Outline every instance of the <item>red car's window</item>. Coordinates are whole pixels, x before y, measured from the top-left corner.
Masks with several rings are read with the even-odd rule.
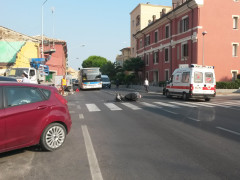
[[[32,103],[42,101],[44,100],[41,94],[37,88],[27,87],[6,87],[4,91],[7,99],[7,106],[10,107],[15,106]]]
[[[50,95],[51,95],[51,91],[45,89],[41,89],[42,93],[43,92],[47,99],[49,99]]]

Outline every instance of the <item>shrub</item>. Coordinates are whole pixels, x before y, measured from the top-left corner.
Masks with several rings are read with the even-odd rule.
[[[219,89],[239,89],[240,85],[240,80],[235,80],[237,81],[229,82],[217,82],[216,84],[216,88]]]

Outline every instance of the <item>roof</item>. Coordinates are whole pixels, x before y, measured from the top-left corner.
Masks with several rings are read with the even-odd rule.
[[[139,6],[148,6],[161,7],[171,8],[171,6],[166,6],[160,5],[148,4],[140,3],[129,13],[132,14],[132,12],[136,10]]]
[[[33,37],[23,34],[7,28],[2,26],[0,26],[0,40],[15,41],[28,41],[39,42],[39,40]]]
[[[173,9],[167,13],[165,14],[161,17],[144,28],[136,33],[135,35],[134,33],[134,36],[140,33],[141,33],[148,28],[152,26],[166,17],[180,8],[185,5],[193,1],[196,1],[194,0],[188,0],[186,1],[177,7]]]
[[[44,36],[43,35],[43,39],[51,42],[60,43],[66,43],[66,41],[57,39],[51,38]],[[34,38],[40,40],[41,41],[42,40],[42,36],[38,35],[37,36],[33,36]]]

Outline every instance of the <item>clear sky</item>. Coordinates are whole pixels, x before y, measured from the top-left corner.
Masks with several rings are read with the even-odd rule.
[[[144,1],[140,0],[47,0],[44,6],[44,35],[58,39],[67,41],[69,65],[75,69],[81,66],[83,60],[92,55],[102,56],[113,62],[118,54],[121,54],[120,49],[130,46],[130,12],[140,3],[145,3],[150,2],[150,4],[171,6],[172,0],[148,0]],[[21,33],[32,36],[41,34],[41,9],[42,5],[45,0],[0,0],[1,10],[0,25]],[[54,8],[54,13],[52,13],[52,8]],[[54,34],[53,31],[53,24],[54,26]]]

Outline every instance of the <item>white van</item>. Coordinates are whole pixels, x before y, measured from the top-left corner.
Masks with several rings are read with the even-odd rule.
[[[214,68],[213,66],[204,66],[193,64],[189,67],[185,65],[181,66],[173,72],[171,79],[166,85],[165,94],[168,97],[175,96],[179,96],[183,98],[185,100],[189,100],[187,99],[191,98],[205,99],[205,101],[209,101],[211,97],[215,97],[216,95],[216,86]]]
[[[109,78],[108,75],[101,75],[102,87],[105,88],[111,88],[111,83]]]

